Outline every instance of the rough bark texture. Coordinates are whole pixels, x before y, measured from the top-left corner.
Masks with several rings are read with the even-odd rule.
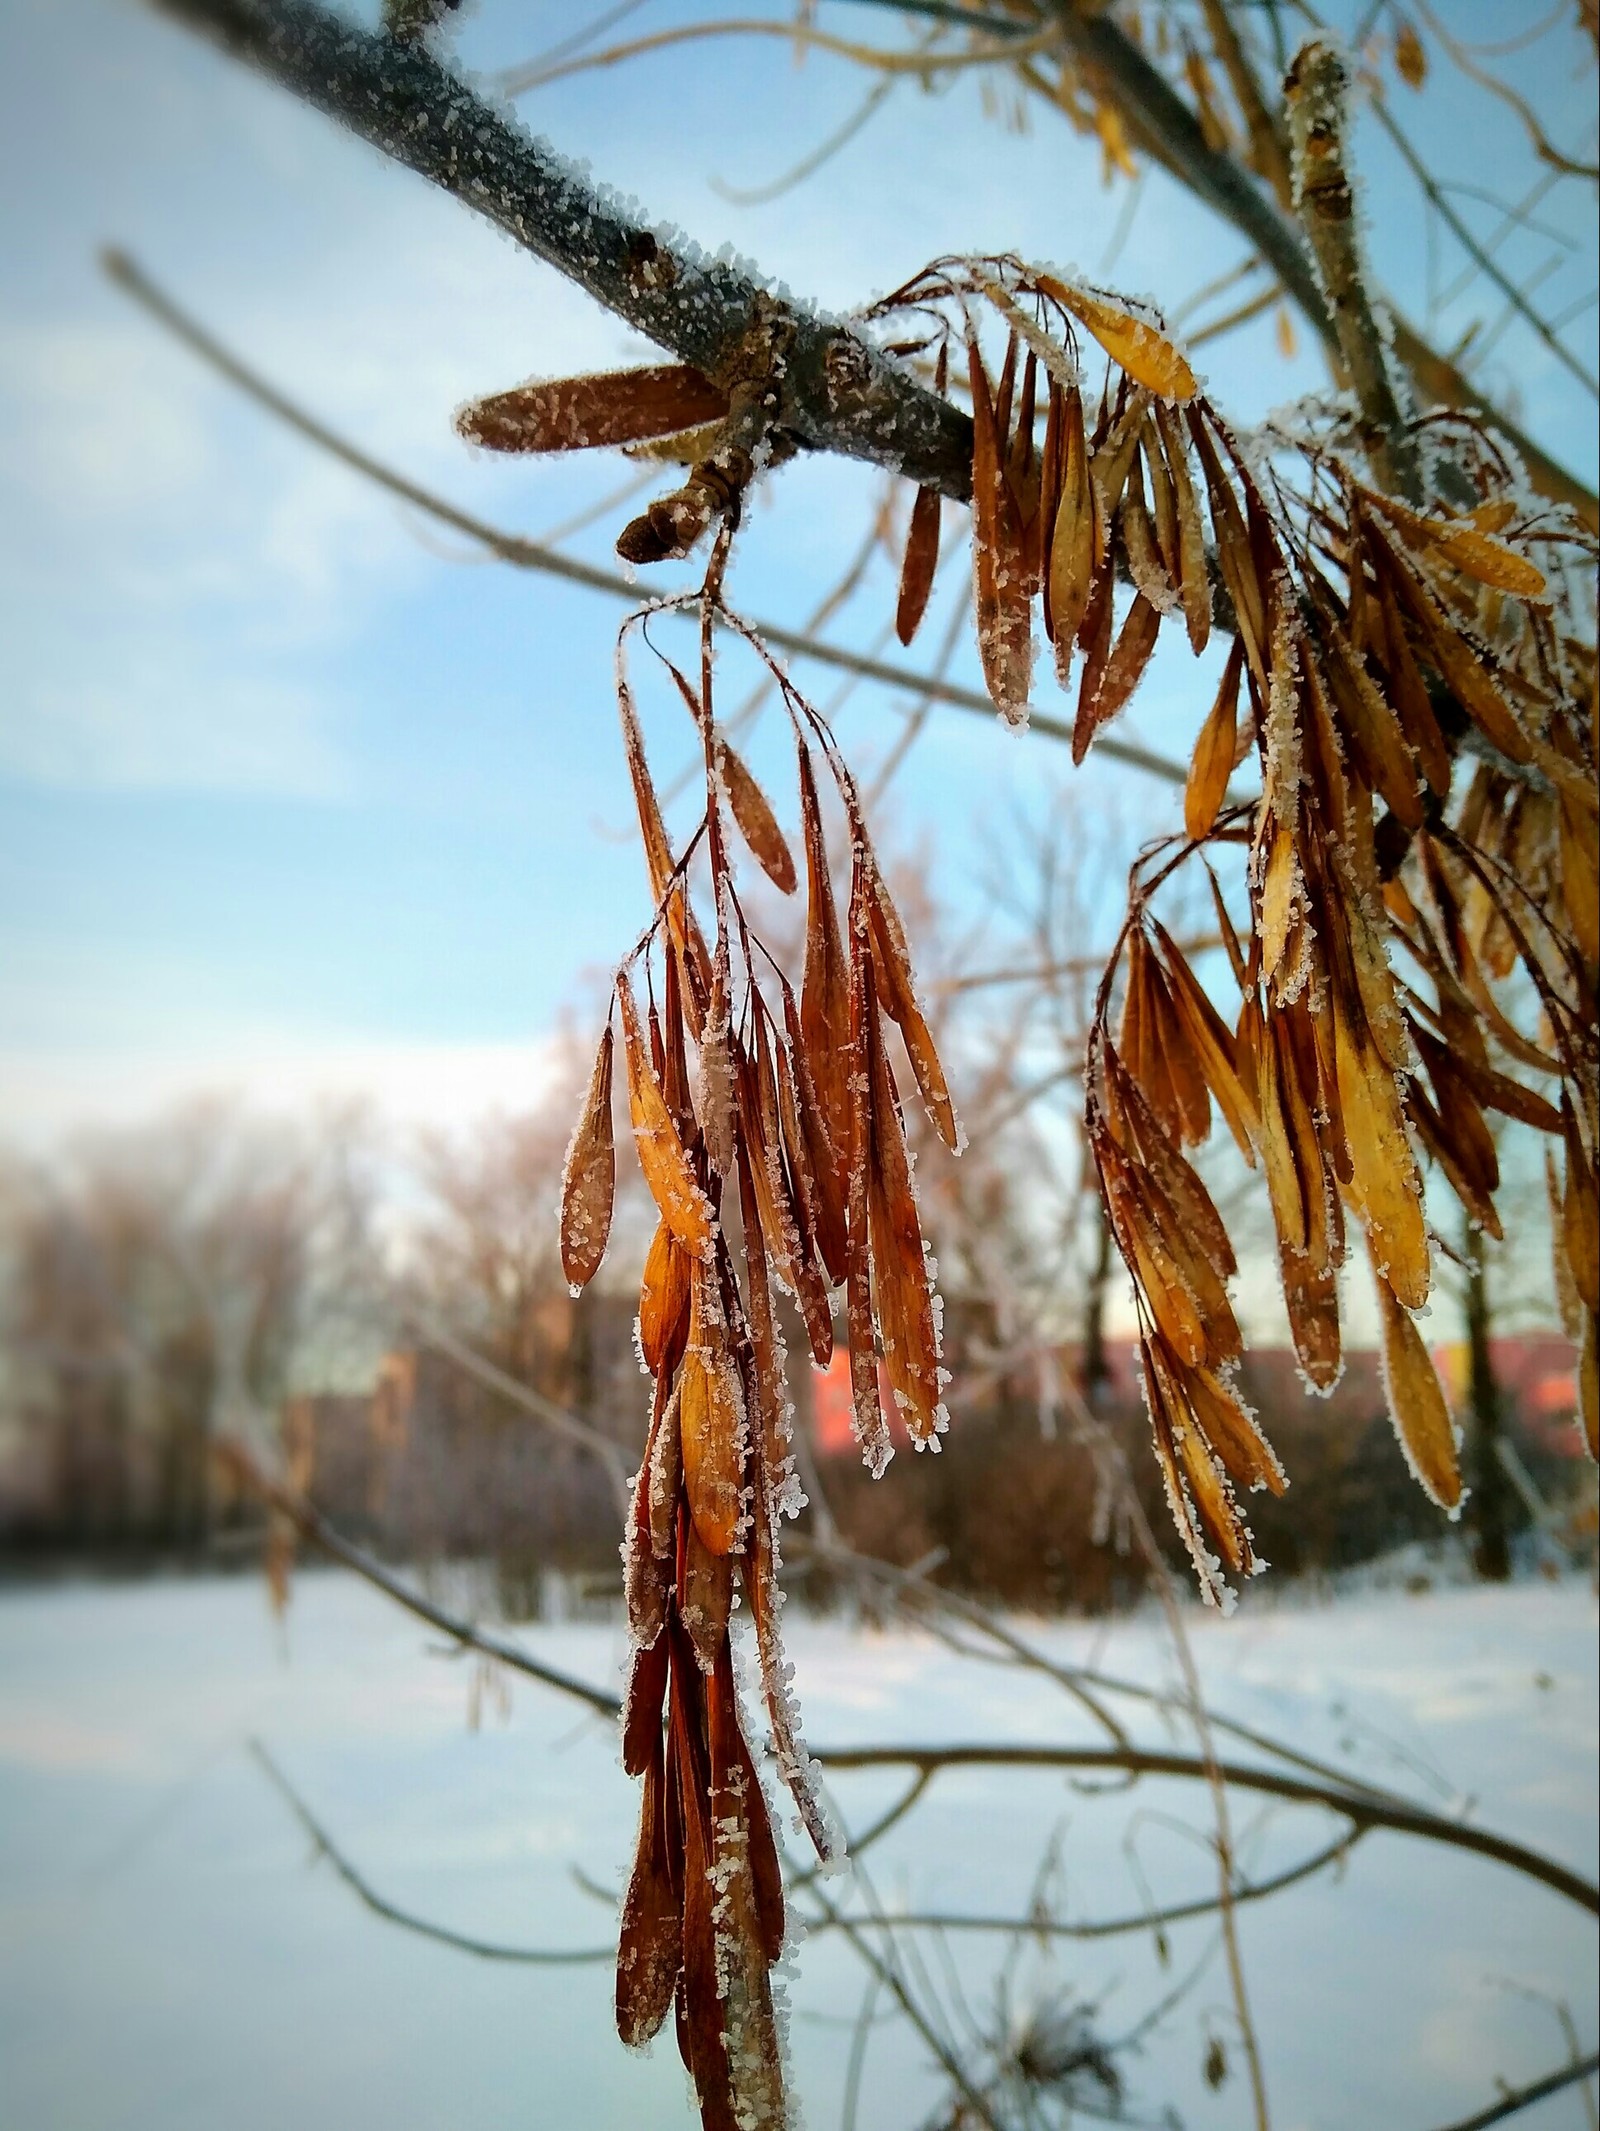
[[[164,12],[190,25],[478,211],[659,345],[720,381],[738,367],[754,331],[784,344],[780,424],[804,444],[885,465],[958,501],[970,494],[971,424],[964,414],[923,389],[847,327],[785,305],[732,264],[702,256],[650,227],[638,205],[611,195],[485,100],[421,46],[355,27],[309,0],[155,0]]]

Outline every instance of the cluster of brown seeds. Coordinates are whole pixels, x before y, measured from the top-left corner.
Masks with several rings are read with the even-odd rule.
[[[1462,1501],[1456,1432],[1417,1322],[1434,1284],[1423,1165],[1433,1163],[1475,1224],[1498,1236],[1498,1156],[1486,1112],[1512,1117],[1552,1136],[1551,1189],[1562,1313],[1580,1348],[1580,1400],[1591,1452],[1596,1444],[1596,1147],[1600,1126],[1594,630],[1560,565],[1593,552],[1568,520],[1518,498],[1514,471],[1479,431],[1458,422],[1437,443],[1466,507],[1413,509],[1364,485],[1333,448],[1303,446],[1312,481],[1302,497],[1246,457],[1159,326],[1097,294],[1003,260],[943,263],[888,299],[884,309],[928,319],[917,353],[962,320],[974,421],[974,583],[979,646],[996,709],[1020,720],[1031,695],[1035,599],[1063,686],[1081,653],[1073,752],[1079,759],[1131,696],[1171,615],[1198,653],[1220,611],[1234,634],[1220,689],[1193,747],[1181,846],[1136,868],[1129,918],[1099,996],[1087,1061],[1086,1130],[1113,1233],[1133,1281],[1154,1439],[1173,1511],[1209,1596],[1258,1566],[1235,1489],[1285,1484],[1278,1463],[1228,1379],[1243,1345],[1225,1285],[1236,1267],[1226,1231],[1186,1151],[1208,1138],[1213,1101],[1269,1192],[1293,1342],[1310,1385],[1330,1390],[1342,1370],[1338,1280],[1352,1218],[1372,1263],[1393,1421],[1418,1481],[1446,1509]],[[1211,876],[1241,1007],[1231,1029],[1148,907],[1156,889],[1197,852],[1242,844],[1251,923],[1241,945]],[[903,639],[920,618],[939,518],[920,494],[906,549],[900,612]],[[986,303],[1009,328],[1004,364],[991,382],[972,318]],[[1080,331],[1110,358],[1092,419],[1085,413]],[[1230,805],[1229,782],[1253,752],[1263,786],[1257,802]],[[1556,1102],[1502,1068],[1509,1063],[1557,1083]]]
[[[822,721],[778,673],[795,743],[808,912],[800,996],[748,925],[731,851],[735,831],[776,889],[796,894],[800,872],[767,798],[716,722],[710,632],[719,615],[724,534],[703,591],[699,684],[662,658],[701,738],[706,811],[683,853],[671,850],[628,681],[619,676],[619,708],[655,905],[651,928],[616,980],[615,1001],[635,1148],[659,1218],[644,1270],[638,1317],[639,1350],[655,1389],[625,1547],[627,1605],[634,1647],[624,1722],[624,1764],[645,1781],[638,1850],[621,1923],[616,2010],[624,2041],[642,2043],[676,2003],[678,2039],[709,2127],[781,2122],[781,2069],[768,1972],[784,1941],[784,1909],[776,1847],[741,1719],[728,1630],[736,1585],[749,1605],[776,1759],[820,1856],[835,1848],[798,1733],[778,1631],[779,1521],[799,1508],[776,1291],[791,1294],[817,1366],[833,1353],[832,1293],[843,1288],[858,1436],[874,1472],[892,1455],[885,1394],[914,1442],[935,1444],[943,1426],[938,1307],[920,1226],[885,1018],[894,1022],[935,1129],[954,1148],[958,1134],[944,1075],[916,997],[903,928],[871,847],[855,787]],[[611,1090],[614,1037],[608,1021],[566,1168],[560,1219],[564,1268],[575,1287],[594,1277],[605,1251],[614,1194]],[[844,926],[835,899],[817,780],[818,758],[831,776],[850,834],[850,889]],[[701,857],[717,922],[709,941],[694,910],[688,873]],[[641,1010],[632,965],[650,990]]]
[[[1500,1234],[1495,1113],[1545,1133],[1560,1309],[1580,1349],[1580,1408],[1595,1452],[1600,1301],[1600,914],[1592,545],[1568,517],[1532,503],[1489,434],[1462,416],[1435,417],[1425,437],[1445,502],[1403,503],[1363,483],[1333,420],[1268,457],[1244,452],[1155,318],[1009,257],[939,262],[872,310],[912,328],[888,353],[927,359],[943,393],[959,337],[973,421],[973,561],[978,650],[996,709],[1021,723],[1033,692],[1035,602],[1064,688],[1080,660],[1072,751],[1079,761],[1136,690],[1170,617],[1198,655],[1221,626],[1233,643],[1191,756],[1183,837],[1140,858],[1119,943],[1098,991],[1086,1062],[1086,1137],[1138,1313],[1146,1398],[1170,1504],[1209,1599],[1258,1566],[1238,1492],[1286,1480],[1231,1377],[1244,1343],[1228,1292],[1236,1256],[1192,1158],[1219,1111],[1247,1163],[1264,1173],[1293,1342],[1309,1384],[1331,1389],[1343,1364],[1338,1280],[1353,1223],[1372,1264],[1393,1422],[1419,1482],[1446,1509],[1463,1498],[1455,1430],[1420,1328],[1435,1276],[1423,1172],[1431,1165],[1478,1228]],[[795,741],[808,913],[801,996],[747,924],[729,854],[733,830],[784,894],[800,876],[768,801],[718,726],[712,704],[712,626],[749,634],[720,598],[728,544],[755,454],[784,455],[778,364],[751,374],[711,381],[680,365],[526,386],[464,411],[462,432],[497,449],[544,451],[622,443],[692,468],[618,543],[636,561],[685,552],[719,514],[723,522],[702,590],[699,686],[663,658],[702,743],[706,812],[681,854],[670,848],[625,677],[618,698],[656,911],[615,989],[635,1146],[660,1217],[643,1276],[638,1337],[655,1392],[625,1553],[634,1645],[623,1753],[645,1796],[618,1962],[618,2026],[638,2043],[676,2006],[679,2042],[710,2127],[780,2123],[783,2088],[769,1977],[785,1932],[776,1848],[741,1721],[727,1630],[736,1577],[752,1613],[776,1758],[820,1853],[831,1843],[797,1731],[777,1635],[779,1520],[797,1506],[775,1289],[790,1291],[819,1365],[833,1348],[832,1295],[843,1288],[858,1436],[874,1472],[891,1454],[880,1385],[919,1446],[943,1429],[938,1322],[885,1026],[894,1021],[933,1126],[956,1149],[956,1119],[852,779],[820,719],[773,666]],[[561,1245],[575,1287],[595,1274],[607,1243],[614,1181],[609,1023],[564,1181]],[[1240,1005],[1231,1026],[1155,914],[1157,892],[1197,855],[1206,869]],[[940,497],[917,492],[895,618],[908,644],[926,612],[939,559]],[[850,831],[850,887],[841,929],[816,782],[821,757]],[[1210,859],[1233,852],[1250,912],[1240,939]],[[977,329],[986,312],[1007,330],[1005,358],[991,377]],[[716,928],[708,942],[690,899],[691,865],[707,875]],[[1254,756],[1260,796],[1235,799],[1231,781]],[[1104,358],[1098,391],[1085,368],[1085,340]]]

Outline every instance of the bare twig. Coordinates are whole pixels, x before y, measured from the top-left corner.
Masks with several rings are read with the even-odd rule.
[[[1600,1888],[1570,1869],[1506,1837],[1365,1792],[1342,1793],[1337,1786],[1307,1782],[1247,1764],[1219,1760],[1215,1768],[1228,1786],[1341,1812],[1359,1829],[1382,1828],[1469,1851],[1510,1867],[1592,1913],[1600,1915]],[[1083,1772],[1113,1770],[1207,1782],[1210,1775],[1201,1757],[1152,1749],[985,1743],[929,1745],[912,1743],[881,1747],[812,1748],[815,1759],[836,1771],[902,1766],[937,1770],[983,1767],[1053,1768]]]
[[[587,1704],[602,1716],[615,1717],[621,1708],[618,1696],[549,1665],[519,1645],[447,1612],[342,1534],[304,1497],[268,1475],[244,1447],[226,1441],[217,1447],[239,1484],[284,1516],[303,1539],[369,1581],[397,1603],[464,1647],[480,1650],[510,1668]],[[1385,1828],[1482,1855],[1522,1873],[1600,1916],[1600,1888],[1570,1869],[1516,1842],[1407,1804],[1402,1798],[1339,1779],[1307,1780],[1244,1763],[1217,1762],[1222,1780],[1235,1787],[1341,1813],[1358,1829]],[[1208,1780],[1205,1762],[1196,1756],[1111,1744],[1089,1747],[975,1744],[911,1745],[812,1749],[814,1759],[837,1771],[899,1766],[938,1772],[957,1767],[1026,1767],[1171,1776],[1188,1780]],[[1153,1703],[1167,1699],[1147,1689],[1132,1689]],[[1284,1760],[1295,1758],[1287,1749],[1277,1749]],[[1271,1741],[1256,1741],[1271,1752]]]
[[[1268,2131],[1270,2116],[1261,2054],[1250,2005],[1235,1915],[1235,1853],[1227,1793],[1198,1672],[1168,1572],[1136,1489],[1132,1486],[1119,1450],[1107,1443],[1106,1452],[1116,1458],[1124,1511],[1134,1532],[1166,1619],[1185,1683],[1187,1703],[1212,1796],[1219,1887],[1217,1905],[1222,1941],[1249,2078],[1257,2131]],[[1096,1428],[1086,1404],[1071,1390],[1067,1392],[1083,1427]]]
[[[801,23],[763,18],[731,18],[676,26],[554,64],[538,64],[509,70],[500,77],[499,86],[509,97],[518,97],[576,73],[609,68],[662,49],[724,37],[770,37],[844,58],[891,79],[901,76],[922,76],[963,70],[1050,49],[1059,43],[1059,33],[1053,28],[1024,35],[1021,41],[1008,36],[992,45],[939,50],[868,47]]]
[[[1596,2077],[1600,2072],[1600,2051],[1594,2051],[1580,2061],[1559,2068],[1538,2081],[1507,2093],[1482,2111],[1444,2127],[1441,2131],[1489,2131],[1489,2127],[1502,2123],[1538,2102],[1580,2081]]]
[[[615,1944],[567,1949],[547,1949],[489,1941],[445,1927],[397,1906],[377,1891],[328,1834],[261,1740],[249,1741],[250,1752],[310,1838],[318,1854],[326,1857],[339,1877],[368,1909],[384,1920],[453,1949],[484,1960],[545,1966],[583,1965],[613,1962],[617,1956]]]
[[[812,1892],[826,1922],[841,1933],[875,1979],[893,1998],[915,2028],[976,2117],[990,2131],[1001,2131],[988,2104],[970,2080],[959,2059],[931,2024],[911,1993],[893,1959],[880,1955],[869,1943],[860,1924],[845,1916],[818,1886]],[[889,1938],[892,1952],[892,1935],[886,1919],[878,1920]]]
[[[413,1316],[410,1324],[419,1338],[479,1384],[534,1417],[553,1432],[596,1459],[605,1472],[621,1517],[626,1517],[630,1499],[628,1476],[617,1444],[599,1430],[486,1359],[431,1316]]]
[[[1500,73],[1479,65],[1468,46],[1454,37],[1427,0],[1416,0],[1418,11],[1454,64],[1471,80],[1507,105],[1522,123],[1536,156],[1562,175],[1594,182],[1600,181],[1600,167],[1576,159],[1562,152],[1549,138],[1528,103]]]
[[[615,1719],[621,1709],[618,1696],[545,1663],[519,1645],[446,1611],[393,1573],[382,1562],[339,1532],[306,1498],[270,1476],[244,1446],[228,1439],[217,1443],[214,1453],[241,1486],[283,1516],[303,1540],[364,1578],[400,1606],[463,1647],[477,1650],[515,1671],[582,1702],[600,1715]]]
[[[1379,96],[1372,105],[1375,116],[1429,202],[1468,255],[1475,271],[1483,273],[1501,292],[1512,309],[1593,398],[1597,390],[1593,374],[1560,339],[1556,325],[1545,318],[1526,300],[1526,295],[1495,261],[1489,245],[1480,243],[1465,220],[1456,212],[1442,186],[1434,179],[1384,99]],[[1405,350],[1402,331],[1396,328],[1396,349],[1422,382],[1422,371]]]
[[[1215,1895],[1163,1907],[1148,1907],[1120,1916],[1069,1921],[1032,1913],[1024,1918],[942,1912],[896,1911],[893,1922],[902,1928],[987,1933],[1025,1931],[1037,1937],[1081,1941],[1131,1935],[1217,1914],[1219,1899]],[[1231,1892],[1236,1904],[1261,1900],[1303,1881],[1346,1859],[1362,1832],[1348,1830],[1297,1864],[1260,1881],[1240,1881]]]

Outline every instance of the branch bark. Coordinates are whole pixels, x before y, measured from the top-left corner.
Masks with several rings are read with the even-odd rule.
[[[780,329],[786,344],[779,425],[805,445],[884,465],[959,502],[970,496],[972,446],[970,417],[923,388],[849,328],[786,305],[731,264],[702,256],[642,223],[637,210],[594,185],[545,142],[527,134],[421,46],[349,24],[311,0],[152,0],[155,4],[467,204],[651,340],[715,379],[736,367],[754,329]]]
[[[289,428],[366,479],[514,567],[555,577],[638,606],[642,592],[638,583],[501,528],[467,512],[376,459],[292,400],[190,316],[124,252],[113,248],[102,253],[101,264],[110,279],[197,356]],[[749,624],[766,643],[790,654],[992,720],[995,706],[987,695],[934,674],[917,672],[758,617]],[[1097,738],[1097,752],[1182,789],[1187,767],[1112,734]],[[1028,730],[1056,741],[1071,742],[1071,722],[1032,709]],[[1219,613],[1218,626],[1229,625]]]
[[[1395,391],[1385,344],[1368,297],[1345,138],[1348,79],[1341,57],[1325,42],[1313,39],[1301,49],[1287,75],[1285,87],[1293,154],[1292,174],[1295,203],[1315,256],[1342,358],[1360,409],[1362,444],[1379,485],[1417,509],[1424,501],[1421,463],[1415,439],[1409,432]]]

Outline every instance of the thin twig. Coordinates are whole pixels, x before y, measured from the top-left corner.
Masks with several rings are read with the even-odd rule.
[[[486,1359],[430,1315],[412,1315],[411,1327],[421,1340],[483,1386],[535,1418],[558,1435],[594,1457],[604,1469],[621,1517],[625,1518],[631,1501],[628,1477],[618,1445],[599,1430]]]
[[[1217,1895],[1163,1907],[1148,1907],[1117,1917],[1068,1921],[1031,1913],[1023,1918],[950,1912],[896,1912],[893,1920],[897,1927],[983,1933],[1024,1931],[1040,1937],[1082,1941],[1133,1935],[1156,1928],[1215,1915],[1220,1905]],[[1363,1831],[1348,1830],[1308,1858],[1267,1879],[1237,1883],[1231,1895],[1236,1904],[1263,1900],[1346,1859]]]
[[[873,1976],[890,1993],[978,2118],[991,2131],[1000,2131],[992,2112],[948,2044],[941,2038],[911,1994],[894,1962],[879,1955],[870,1945],[861,1926],[853,1919],[846,1918],[819,1886],[812,1889],[812,1895],[827,1922],[840,1932]],[[885,1919],[879,1922],[889,1937],[892,1951],[892,1931]]]
[[[1556,327],[1529,304],[1525,295],[1493,259],[1489,247],[1479,242],[1464,219],[1457,212],[1412,145],[1407,132],[1394,117],[1382,96],[1375,99],[1372,107],[1379,123],[1432,206],[1468,255],[1476,269],[1497,286],[1515,311],[1563,366],[1594,397],[1597,389],[1593,374],[1560,339]]]
[[[1482,2111],[1444,2127],[1441,2131],[1489,2131],[1489,2127],[1502,2123],[1538,2102],[1580,2081],[1600,2075],[1600,2051],[1594,2051],[1582,2060],[1559,2068],[1538,2081],[1507,2093]]]
[[[1471,80],[1504,103],[1515,113],[1526,131],[1536,156],[1562,175],[1594,182],[1600,181],[1600,167],[1566,155],[1550,141],[1528,103],[1501,74],[1478,65],[1467,46],[1454,37],[1427,0],[1416,0],[1417,9],[1454,64]]]
[[[483,1940],[436,1923],[401,1908],[380,1894],[342,1851],[317,1818],[261,1740],[250,1739],[249,1750],[312,1841],[318,1854],[327,1858],[337,1874],[367,1908],[382,1919],[462,1953],[490,1961],[546,1966],[572,1966],[613,1962],[617,1956],[615,1944],[567,1949],[548,1949]]]
[[[840,57],[892,78],[949,73],[1048,50],[1060,42],[1058,33],[1051,29],[968,49],[939,50],[867,47],[798,22],[756,18],[733,18],[677,26],[548,66],[509,69],[497,79],[503,94],[515,98],[580,72],[606,69],[670,47],[724,37],[773,37]]]
[[[620,1700],[614,1693],[579,1679],[533,1656],[523,1647],[447,1611],[393,1573],[382,1562],[339,1532],[308,1499],[271,1477],[244,1446],[227,1438],[216,1444],[214,1453],[240,1486],[286,1518],[303,1540],[359,1575],[402,1607],[464,1648],[478,1650],[522,1674],[582,1702],[598,1714],[614,1720],[620,1712]]]
[[[1188,1707],[1212,1794],[1219,1889],[1218,1910],[1221,1936],[1250,2083],[1257,2131],[1269,2131],[1270,2116],[1261,2053],[1250,2005],[1235,1915],[1235,1856],[1227,1794],[1198,1672],[1167,1569],[1137,1493],[1115,1446],[1106,1446],[1117,1459],[1124,1510],[1137,1539],[1167,1621],[1185,1683]],[[1095,1425],[1087,1407],[1069,1388],[1068,1396],[1077,1408],[1081,1424]]]

